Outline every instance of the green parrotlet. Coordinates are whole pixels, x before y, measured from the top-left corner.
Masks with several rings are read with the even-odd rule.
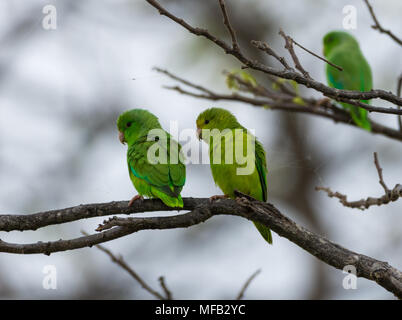
[[[325,57],[332,63],[341,67],[343,72],[328,64],[326,66],[326,72],[328,85],[334,88],[347,90],[362,91],[370,91],[372,88],[372,76],[371,69],[360,49],[358,42],[352,35],[342,31],[333,31],[325,35],[323,39]],[[349,111],[354,122],[360,127],[371,132],[371,125],[368,116],[368,111],[362,108],[342,102],[342,106]],[[370,103],[366,100],[360,100],[364,103]]]
[[[267,201],[267,169],[265,152],[260,142],[238,122],[235,116],[230,112],[224,109],[218,108],[210,108],[201,113],[196,120],[197,132],[198,138],[204,140],[209,146],[210,165],[214,181],[223,192],[225,196],[214,196],[210,199],[214,200],[221,197],[235,198],[234,190],[239,191],[261,201]],[[254,222],[259,232],[268,243],[272,244],[272,237],[270,229],[258,222]]]
[[[185,183],[186,177],[186,169],[180,154],[181,146],[165,131],[162,128],[157,117],[148,111],[141,109],[132,109],[121,114],[117,121],[117,126],[119,133],[119,139],[123,144],[127,143],[128,147],[127,154],[127,161],[130,178],[135,188],[139,192],[137,196],[133,197],[129,203],[130,207],[137,199],[143,199],[143,195],[150,198],[158,198],[164,202],[167,206],[174,207],[183,207],[183,201],[180,194]]]

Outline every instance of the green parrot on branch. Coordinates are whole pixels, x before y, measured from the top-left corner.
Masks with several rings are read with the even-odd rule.
[[[333,88],[358,91],[370,91],[372,88],[372,75],[370,66],[363,55],[356,39],[351,35],[342,31],[333,31],[325,35],[323,39],[325,57],[332,63],[341,67],[343,72],[328,64],[326,66],[326,73],[328,85]],[[368,111],[360,107],[345,103],[341,103],[344,108],[349,111],[354,123],[358,126],[368,131],[371,131],[371,125],[368,116]],[[361,100],[361,102],[368,104],[368,100]]]
[[[214,181],[223,192],[224,196],[211,196],[211,201],[221,198],[235,198],[235,190],[239,191],[261,201],[267,201],[267,182],[266,178],[267,172],[266,158],[264,148],[251,133],[238,122],[234,115],[225,109],[217,108],[210,108],[201,113],[196,120],[197,132],[198,138],[204,140],[209,146],[210,165]],[[270,229],[258,222],[253,222],[262,236],[269,244],[272,244],[272,237]]]
[[[127,154],[127,161],[130,178],[135,188],[139,194],[132,198],[128,205],[131,206],[136,200],[141,199],[145,196],[151,198],[158,198],[164,202],[167,206],[174,207],[183,207],[183,201],[180,194],[185,183],[186,177],[186,170],[182,160],[181,149],[180,144],[173,139],[170,134],[163,130],[156,116],[146,110],[140,109],[133,109],[123,113],[118,117],[117,126],[119,133],[119,139],[122,144],[127,143],[128,147]]]

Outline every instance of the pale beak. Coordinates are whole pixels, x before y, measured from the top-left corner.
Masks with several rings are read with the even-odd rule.
[[[196,134],[198,139],[201,140],[202,136],[202,130],[199,128],[197,128]]]
[[[119,131],[119,132],[118,136],[121,143],[124,144],[125,144],[126,140],[125,142],[125,137],[123,132]]]

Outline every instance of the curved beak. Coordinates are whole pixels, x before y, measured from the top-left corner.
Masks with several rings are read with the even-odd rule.
[[[121,143],[124,144],[125,144],[126,140],[125,142],[125,137],[123,132],[119,131],[119,132],[118,136]]]
[[[197,128],[196,135],[199,140],[203,139],[202,138],[202,130],[199,128]]]

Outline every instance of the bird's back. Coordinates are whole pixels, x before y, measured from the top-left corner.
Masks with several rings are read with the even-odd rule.
[[[370,91],[372,88],[372,76],[370,66],[361,52],[359,48],[344,45],[334,49],[328,56],[329,61],[343,68],[343,72],[329,65],[326,66],[327,79],[329,84],[335,88],[343,90]]]
[[[180,194],[185,182],[186,174],[185,166],[179,157],[181,146],[166,133],[166,138],[161,138],[156,141],[148,141],[147,136],[140,139],[128,149],[127,156],[130,177],[134,185],[139,193],[151,197],[158,197],[168,205],[177,206],[182,202]],[[158,155],[162,152],[166,152],[166,160],[161,163],[152,163],[157,159],[152,159],[149,152],[151,147],[155,147],[156,143],[159,148]]]

